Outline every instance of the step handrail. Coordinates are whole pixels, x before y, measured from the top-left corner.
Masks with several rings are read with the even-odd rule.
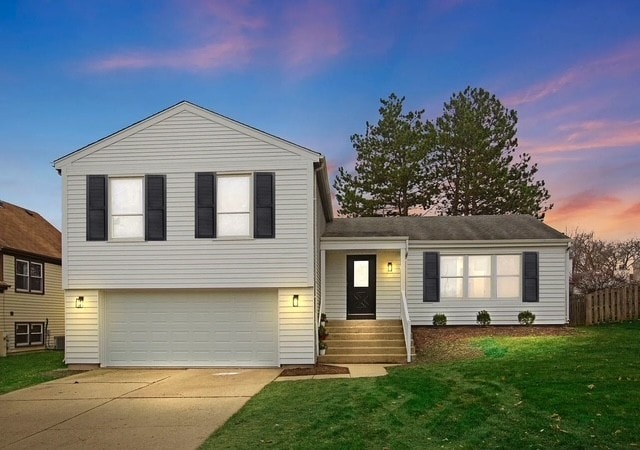
[[[405,292],[401,289],[401,317],[404,334],[405,344],[407,357],[407,361],[409,364],[412,360],[411,341],[411,322],[408,311],[408,306]]]

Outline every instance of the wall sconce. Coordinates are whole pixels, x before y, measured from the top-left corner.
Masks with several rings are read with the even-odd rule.
[[[299,305],[299,296],[300,295],[296,294],[294,295],[293,296],[293,307],[298,307]]]
[[[83,308],[84,297],[82,296],[80,296],[75,299],[75,307],[78,308]]]
[[[393,272],[393,266],[392,262],[388,262],[387,266],[387,270],[389,273]]]

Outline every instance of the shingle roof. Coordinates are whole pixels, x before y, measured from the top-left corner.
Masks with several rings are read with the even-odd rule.
[[[7,249],[18,252],[22,252],[61,260],[61,232],[37,213],[0,200],[0,249]]]
[[[323,237],[382,237],[407,236],[412,240],[432,240],[436,241],[457,240],[502,240],[569,239],[566,235],[541,222],[532,216],[524,215],[499,215],[493,216],[457,216],[379,217],[339,218],[327,224]]]

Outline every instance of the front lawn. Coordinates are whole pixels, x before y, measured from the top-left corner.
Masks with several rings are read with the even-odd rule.
[[[392,369],[386,378],[317,380],[272,383],[251,400],[204,444],[203,448],[390,448],[632,448],[640,446],[640,421],[637,414],[640,403],[640,322],[583,328],[567,335],[553,336],[475,338],[464,343],[479,351],[480,355],[457,361],[428,362]]]
[[[2,394],[36,384],[58,378],[66,374],[64,370],[65,366],[63,362],[64,353],[60,351],[42,351],[8,356],[0,359],[0,394]]]

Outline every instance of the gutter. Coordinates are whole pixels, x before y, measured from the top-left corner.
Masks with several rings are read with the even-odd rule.
[[[319,161],[314,163],[315,174],[319,189],[321,202],[326,221],[327,222],[332,222],[334,218],[331,197],[331,193],[328,178],[328,172],[325,157],[320,157]]]

